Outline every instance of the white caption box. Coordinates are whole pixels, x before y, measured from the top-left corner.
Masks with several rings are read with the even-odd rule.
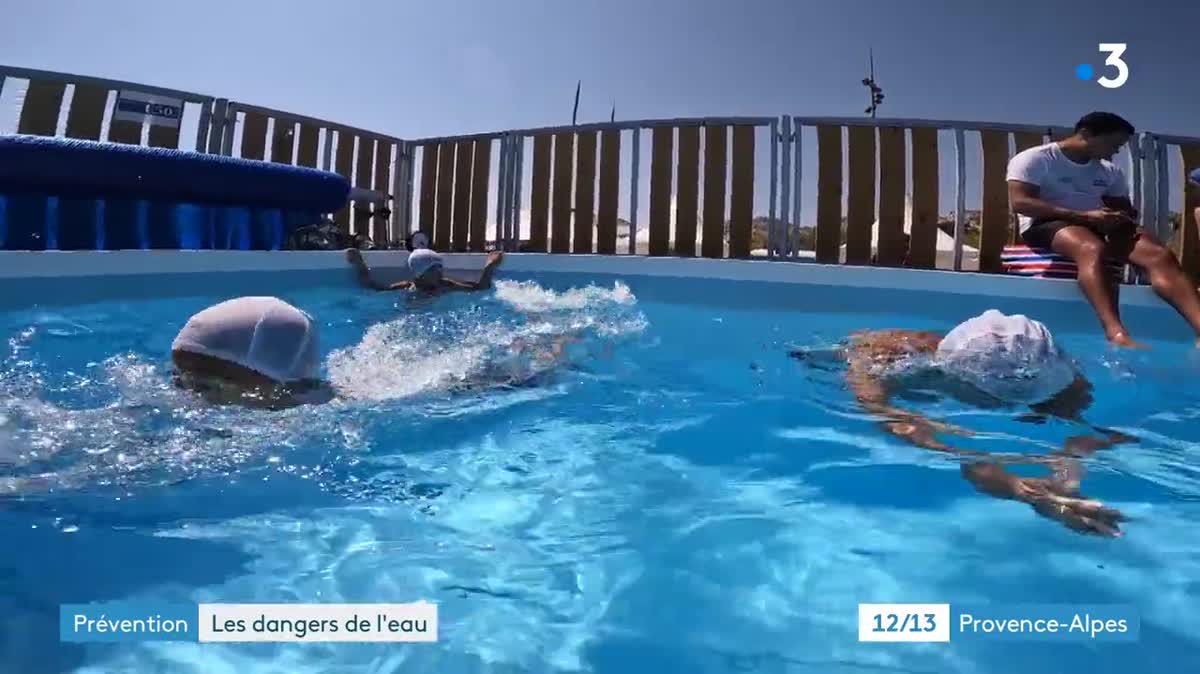
[[[950,604],[858,604],[858,637],[860,642],[950,642]]]
[[[433,642],[438,640],[437,605],[424,602],[405,604],[199,604],[198,642]]]

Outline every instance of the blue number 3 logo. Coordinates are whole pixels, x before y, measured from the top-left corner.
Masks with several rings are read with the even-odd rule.
[[[1121,58],[1128,46],[1124,43],[1100,43],[1099,52],[1110,54],[1105,61],[1105,66],[1114,66],[1117,70],[1116,78],[1102,77],[1097,80],[1100,85],[1110,89],[1115,89],[1120,87],[1127,81],[1129,73],[1128,65]]]

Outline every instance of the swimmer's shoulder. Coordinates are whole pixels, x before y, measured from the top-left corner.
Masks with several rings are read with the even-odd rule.
[[[907,350],[935,350],[942,337],[940,333],[935,332],[904,329],[885,329],[883,330],[860,331],[851,334],[849,341],[851,346],[862,348],[901,348]]]

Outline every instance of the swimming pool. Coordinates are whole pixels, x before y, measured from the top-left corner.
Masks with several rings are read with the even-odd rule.
[[[651,672],[927,672],[1192,671],[1200,660],[1200,642],[1186,620],[1200,598],[1200,493],[1197,367],[1184,326],[1166,311],[1133,305],[1126,313],[1155,349],[1145,355],[1107,351],[1084,305],[1028,295],[1025,299],[805,284],[528,271],[507,262],[495,292],[414,303],[357,289],[344,272],[141,279],[140,285],[172,296],[67,303],[74,297],[132,295],[91,283],[57,285],[53,302],[21,302],[11,284],[1,320],[7,345],[0,368],[0,453],[8,495],[0,499],[0,659],[6,672]],[[1119,540],[1082,536],[1035,514],[1028,506],[983,496],[962,479],[953,458],[909,447],[887,436],[857,409],[837,370],[808,367],[787,356],[791,346],[828,346],[853,330],[878,327],[947,328],[991,306],[1025,310],[1051,327],[1097,386],[1089,419],[1139,436],[1141,442],[1099,452],[1088,461],[1082,490],[1131,516]],[[56,628],[59,603],[137,598],[189,602],[405,602],[424,597],[440,604],[440,643],[420,645],[59,644]],[[320,321],[328,375],[351,399],[323,407],[267,412],[205,407],[170,387],[165,352],[188,315],[236,291],[254,293],[268,287]],[[1142,611],[1138,644],[1104,646],[975,641],[947,644],[866,644],[855,639],[859,602],[1132,603]],[[978,411],[945,399],[913,404],[988,435],[960,440],[965,448],[1040,453],[1076,431],[1061,423],[1019,424],[1012,412]],[[523,375],[507,386],[491,366],[514,340],[534,341],[578,335],[558,368],[519,362]]]

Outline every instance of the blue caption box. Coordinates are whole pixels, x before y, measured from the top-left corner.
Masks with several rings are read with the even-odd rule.
[[[989,605],[969,605],[951,604],[950,641],[973,639],[1063,642],[1136,642],[1140,633],[1140,615],[1136,607],[1125,604],[1105,604],[1089,605],[1067,604]]]
[[[199,627],[199,608],[197,604],[148,602],[109,602],[85,604],[65,604],[60,606],[60,641],[67,642],[198,641]]]

